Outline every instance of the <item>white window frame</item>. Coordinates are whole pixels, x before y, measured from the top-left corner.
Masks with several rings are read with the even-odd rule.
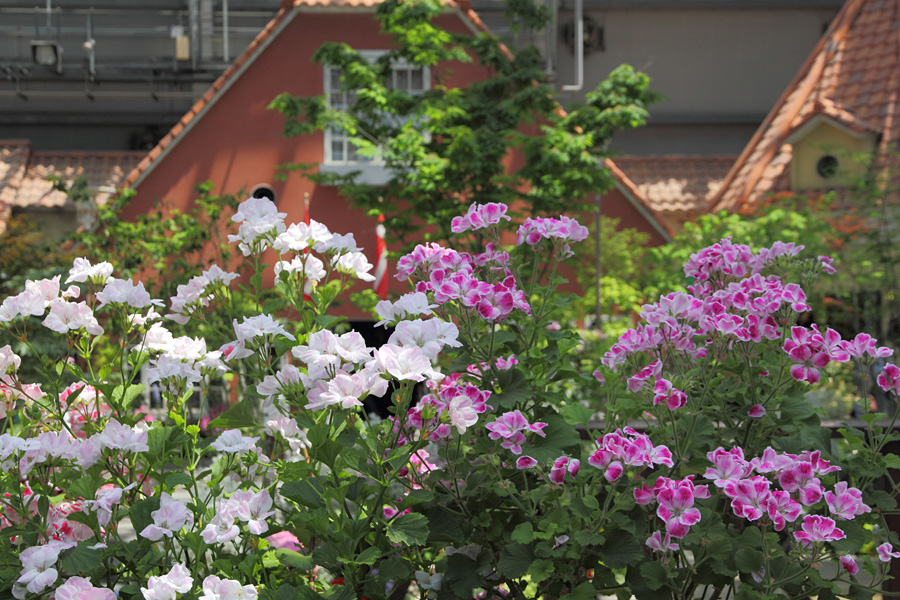
[[[348,158],[354,147],[346,133],[328,128],[324,132],[324,144],[323,165],[338,167],[346,166],[359,167],[383,167],[384,161],[380,154],[370,159],[361,157],[352,159]],[[429,67],[414,65],[404,60],[397,60],[392,66],[392,85],[397,86],[398,72],[403,70],[412,71],[422,69],[422,86],[421,90],[410,89],[411,77],[407,79],[407,91],[411,93],[420,93],[431,89],[431,75]],[[331,99],[333,79],[331,72],[338,69],[325,65],[323,69],[323,87],[327,102],[331,107]],[[363,50],[358,53],[367,61],[372,63],[385,54],[387,50]],[[333,150],[334,142],[342,142],[343,158],[335,160]],[[343,94],[347,94],[346,90]]]

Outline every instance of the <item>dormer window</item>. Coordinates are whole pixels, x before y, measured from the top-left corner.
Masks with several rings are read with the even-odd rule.
[[[850,158],[854,156],[871,155],[875,149],[875,134],[869,131],[851,127],[846,124],[822,115],[816,115],[797,129],[785,141],[793,146],[790,168],[792,190],[798,192],[806,190],[819,190],[849,186],[865,174],[866,167],[864,163]]]

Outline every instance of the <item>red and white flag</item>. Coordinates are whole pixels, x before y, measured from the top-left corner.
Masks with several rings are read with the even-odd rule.
[[[382,300],[386,300],[388,291],[387,281],[388,261],[385,237],[386,232],[384,224],[384,215],[379,215],[376,230],[376,243],[375,245],[376,259],[373,289]]]

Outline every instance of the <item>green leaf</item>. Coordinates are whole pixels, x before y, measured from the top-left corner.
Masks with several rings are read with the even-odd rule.
[[[559,600],[593,600],[596,596],[596,591],[593,585],[589,582],[584,582],[579,585],[571,592],[562,596]]]
[[[72,482],[68,487],[68,492],[70,497],[78,497],[90,500],[94,499],[99,488],[103,483],[102,479],[94,475],[89,475],[85,474]]]
[[[355,562],[358,564],[365,564],[370,565],[374,564],[377,559],[381,557],[382,553],[381,550],[373,546],[366,549],[355,558]]]
[[[877,490],[870,493],[868,497],[869,503],[882,510],[892,510],[897,507],[897,501],[892,495],[882,490]]]
[[[120,406],[126,411],[133,407],[134,400],[142,394],[145,387],[141,384],[132,384],[127,385],[123,384],[118,385],[115,389],[112,396],[113,406]]]
[[[148,439],[149,455],[158,460],[162,459],[168,454],[169,450],[178,446],[190,440],[189,436],[176,427],[159,424],[157,424],[148,431]]]
[[[817,590],[817,600],[837,600],[837,596],[834,593],[830,588],[822,587]]]
[[[139,500],[134,503],[129,511],[129,515],[135,532],[139,534],[144,528],[153,523],[151,513],[159,508],[161,499],[157,496],[151,496],[151,497]]]
[[[602,562],[611,569],[621,569],[638,562],[644,557],[644,551],[642,545],[634,536],[628,535],[614,535],[607,540],[601,548],[601,554]]]
[[[869,413],[869,414],[860,415],[860,419],[868,424],[872,424],[887,418],[887,415],[883,413]]]
[[[748,547],[740,547],[735,554],[735,565],[738,571],[744,573],[756,573],[762,568],[764,561],[764,557],[762,552]]]
[[[288,584],[281,584],[278,588],[274,595],[275,600],[321,600],[324,598],[311,589],[304,585],[297,587],[292,586]]]
[[[554,573],[554,564],[552,560],[542,558],[534,561],[528,571],[528,574],[533,582],[539,583],[549,578]]]
[[[415,545],[421,545],[426,543],[428,535],[428,519],[423,515],[419,513],[408,513],[408,514],[397,516],[389,522],[386,531],[387,536],[392,542],[410,546]]]
[[[577,403],[573,403],[562,406],[559,411],[565,419],[567,423],[574,425],[579,425],[588,423],[594,414],[595,410]]]
[[[94,550],[87,547],[94,542],[79,542],[77,546],[66,551],[61,554],[60,558],[62,569],[68,574],[73,575],[85,573],[102,565],[102,553],[98,550]]]
[[[190,475],[186,473],[171,473],[165,477],[165,484],[167,489],[171,490],[181,484],[187,488],[193,483],[193,481]]]
[[[224,428],[222,429],[248,427],[256,425],[256,420],[254,414],[254,407],[256,400],[249,396],[245,396],[242,400],[229,408],[208,424],[208,428]]]
[[[595,496],[586,495],[582,499],[582,501],[586,507],[592,510],[599,510],[600,506],[599,507],[599,502]]]
[[[400,580],[405,579],[411,576],[411,571],[408,565],[401,559],[393,558],[391,559],[383,560],[378,563],[379,575],[389,580]]]
[[[527,544],[534,540],[534,531],[530,522],[526,522],[518,525],[510,536],[512,540],[523,544]]]
[[[581,436],[574,427],[558,415],[552,415],[544,420],[548,425],[543,430],[547,437],[540,437],[532,433],[527,441],[525,453],[541,462],[551,462],[563,455],[580,455]]]
[[[280,548],[272,551],[273,554],[281,564],[298,569],[302,571],[308,571],[312,569],[316,566],[312,557],[287,548]]]
[[[504,549],[498,564],[498,569],[504,576],[514,579],[523,576],[531,566],[535,558],[531,546],[517,543],[507,545]]]
[[[658,560],[641,564],[640,571],[642,576],[647,587],[652,590],[658,590],[666,585],[668,580],[668,575],[666,570]]]
[[[330,468],[334,468],[334,462],[337,457],[346,446],[332,440],[324,440],[321,444],[312,446],[310,452],[312,458],[321,462]]]
[[[519,369],[512,369],[512,370],[501,372],[498,378],[498,384],[502,391],[491,396],[492,403],[496,403],[499,407],[506,408],[514,408],[517,404],[527,402],[532,397],[532,391],[524,374]]]
[[[573,534],[574,541],[581,545],[586,547],[588,546],[601,545],[605,540],[604,536],[582,529]]]
[[[298,481],[288,481],[283,484],[280,490],[281,495],[286,497],[300,504],[313,508],[320,508],[325,506],[325,502],[323,496],[323,492],[319,486],[314,480],[307,479]]]
[[[482,586],[482,581],[478,571],[478,563],[459,553],[455,553],[447,558],[447,565],[446,574],[449,581],[450,588],[455,595],[460,598],[471,598],[473,589]]]

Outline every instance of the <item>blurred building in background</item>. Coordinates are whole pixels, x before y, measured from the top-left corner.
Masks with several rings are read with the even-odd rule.
[[[50,192],[25,194],[20,182],[53,174],[68,182],[84,175],[99,196],[120,183],[139,160],[185,122],[194,121],[193,107],[277,15],[283,0],[55,0],[24,2],[4,0],[0,5],[0,203],[8,211],[76,211]],[[488,28],[514,46],[535,45],[543,52],[547,74],[564,106],[578,102],[622,62],[647,72],[666,100],[652,108],[648,126],[620,134],[611,145],[624,158],[616,162],[617,193],[643,212],[647,221],[665,219],[665,227],[653,226],[662,237],[706,209],[730,167],[813,48],[842,4],[841,0],[545,0],[555,19],[546,30],[512,32],[502,0],[477,0],[470,5]],[[266,74],[266,93],[297,89],[291,78],[322,71],[308,52],[282,57],[291,68],[274,68]],[[300,19],[314,19],[317,12],[357,14],[373,11],[377,0],[319,0],[305,3]],[[356,22],[349,18],[341,40],[354,44]],[[90,224],[90,209],[76,218],[62,217],[63,222]]]

